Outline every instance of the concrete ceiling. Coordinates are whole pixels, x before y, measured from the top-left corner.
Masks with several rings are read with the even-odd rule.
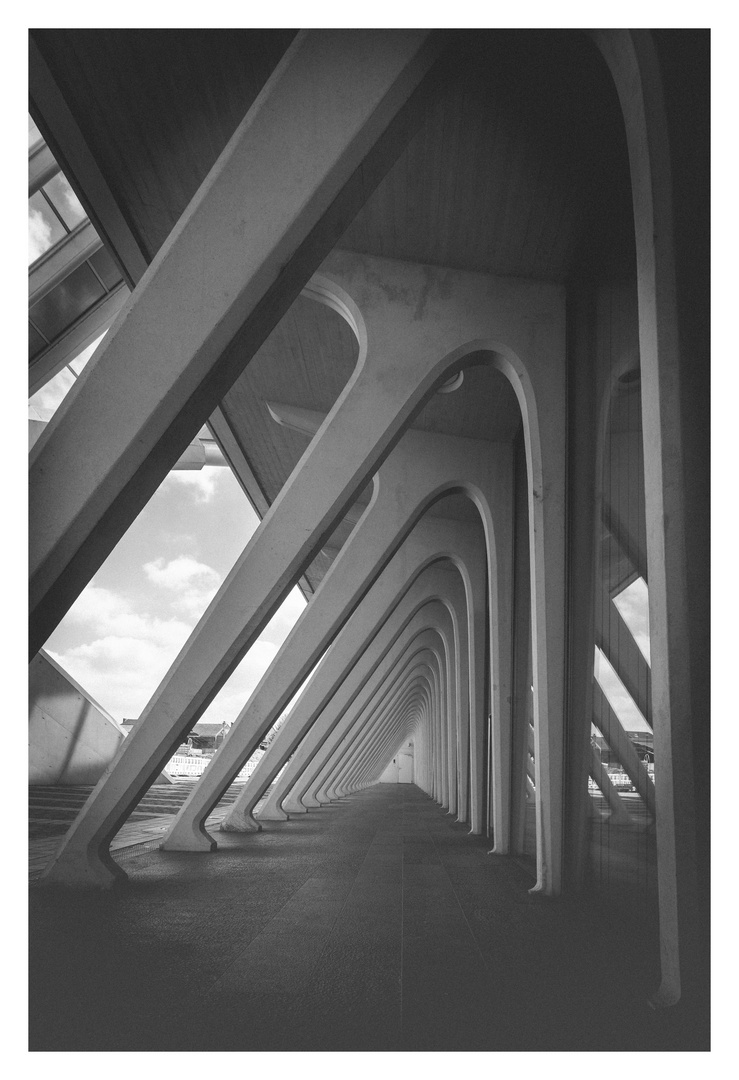
[[[583,31],[479,31],[450,34],[452,60],[419,131],[350,226],[339,246],[371,254],[478,271],[561,280],[606,255],[612,266],[631,253],[629,188],[620,111],[605,64]],[[34,30],[32,36],[56,80],[109,185],[149,260],[162,244],[294,36],[294,31],[244,30]]]
[[[341,248],[380,256],[484,272],[565,282],[576,276],[620,276],[633,259],[632,216],[623,129],[615,93],[602,58],[582,31],[480,31],[450,35],[455,55],[418,131],[339,241]],[[148,261],[154,256],[294,36],[292,31],[175,31],[55,30],[31,32],[35,43],[61,89],[107,183]],[[353,370],[358,347],[346,323],[332,310],[300,296],[223,400],[222,410],[267,502],[272,501],[306,447],[306,438],[275,423],[265,407],[268,399],[328,412]],[[422,429],[495,441],[511,441],[520,427],[519,407],[508,381],[490,368],[469,368],[459,391],[431,398],[413,424]],[[317,558],[307,576],[314,586],[330,564],[331,551]],[[467,499],[445,499],[447,511],[466,518],[471,512]],[[341,525],[329,545],[340,544],[351,526]],[[63,150],[36,117],[63,163]]]

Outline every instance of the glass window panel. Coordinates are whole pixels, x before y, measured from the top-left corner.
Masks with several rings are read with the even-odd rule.
[[[38,142],[42,140],[42,137],[37,126],[29,114],[28,119],[28,144],[29,150]]]
[[[67,232],[49,206],[41,192],[36,192],[28,201],[29,266],[33,263],[65,236]]]
[[[95,271],[102,280],[107,290],[110,290],[122,280],[122,276],[120,271],[110,254],[105,248],[101,248],[90,257],[89,261],[93,266]]]
[[[86,213],[63,173],[59,173],[44,186],[44,191],[52,202],[54,206],[69,229],[73,229],[87,218]]]
[[[57,337],[101,297],[105,295],[104,289],[87,264],[85,262],[31,308],[30,315],[34,322],[49,340],[53,340]]]
[[[33,358],[45,348],[46,344],[45,340],[32,324],[29,323],[29,359]]]

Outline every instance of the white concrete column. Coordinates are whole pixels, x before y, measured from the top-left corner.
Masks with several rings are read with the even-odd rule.
[[[456,568],[433,564],[418,576],[405,594],[391,573],[395,559],[388,566],[368,594],[359,610],[353,615],[324,658],[319,670],[294,707],[250,777],[243,791],[231,808],[225,821],[246,819],[290,756],[294,756],[273,789],[259,814],[259,820],[285,820],[287,816],[279,805],[299,771],[303,769],[329,732],[331,720],[337,721],[337,702],[350,702],[361,690],[373,672],[419,610],[439,598],[449,605],[455,636],[455,652],[459,658],[457,715],[467,714],[469,696],[469,656],[466,601],[463,582]],[[381,627],[371,639],[362,631],[367,624]],[[397,598],[397,608],[387,614]]]
[[[109,886],[116,872],[108,853],[109,840],[231,673],[338,518],[372,473],[421,401],[470,356],[496,364],[510,378],[522,407],[530,467],[537,637],[538,726],[544,743],[537,760],[542,773],[537,789],[544,828],[539,887],[554,892],[562,848],[550,824],[560,819],[562,702],[556,687],[562,652],[560,567],[561,452],[564,316],[561,287],[447,271],[335,252],[327,264],[333,277],[322,274],[313,283],[350,313],[361,341],[359,366],[290,478],[150,702],[107,777],[98,786],[65,839],[44,880]]]
[[[377,705],[369,711],[365,710],[359,715],[356,709],[352,709],[355,737],[350,740],[343,740],[333,757],[329,757],[321,775],[322,779],[313,785],[318,797],[329,801],[339,796],[339,788],[362,763],[374,741],[394,719],[399,710],[410,704],[425,681],[429,688],[428,692],[437,696],[440,692],[440,671],[442,662],[436,649],[437,642],[432,632],[423,631],[411,645],[385,686],[379,687]]]
[[[431,602],[420,609],[412,619],[406,625],[395,641],[391,651],[393,659],[398,656],[399,651],[406,647],[407,643],[422,629],[429,620],[431,611],[440,606]],[[387,663],[375,668],[377,673],[373,673],[373,686],[387,668]],[[257,798],[258,786],[248,801],[252,802]],[[347,718],[350,724],[353,716],[350,712]],[[324,742],[332,738],[329,732]],[[328,742],[326,747],[330,748],[332,743]],[[263,814],[259,813],[259,819],[263,818]],[[388,656],[388,663],[392,662]]]
[[[260,813],[260,817],[270,818],[269,803],[272,798],[278,807],[282,799],[284,809],[290,814],[305,812],[300,800],[300,795],[329,751],[331,744],[326,741],[335,729],[338,740],[351,724],[352,715],[347,713],[348,707],[356,701],[362,709],[373,689],[368,680],[377,672],[382,680],[393,667],[425,617],[425,608],[413,611],[406,620],[399,604],[398,621],[402,620],[400,628],[385,645],[392,631],[384,628],[378,638],[364,654],[316,723],[317,732],[315,738],[313,729],[295,755],[295,759],[291,761],[272,796]],[[444,594],[452,590],[445,579],[439,583]],[[424,579],[433,571],[426,570],[418,579],[419,590]],[[328,748],[322,758],[317,757],[325,742]],[[453,575],[446,571],[442,575],[454,581]],[[311,763],[315,757],[318,763],[311,772]],[[464,620],[458,619],[460,628]],[[407,598],[412,602],[410,591]]]
[[[327,741],[311,770],[311,779],[307,780],[306,790],[323,797],[324,801],[330,801],[334,782],[338,782],[351,763],[364,748],[376,728],[403,698],[410,680],[408,673],[414,663],[419,664],[418,657],[422,651],[428,673],[427,680],[437,697],[439,692],[438,660],[430,664],[428,657],[433,656],[429,650],[423,651],[425,641],[433,644],[438,639],[429,631],[423,631],[406,647],[404,656],[396,660],[394,673],[384,679],[381,672],[376,675],[369,689],[369,701],[366,694],[347,710],[346,722],[341,724]],[[421,634],[425,634],[429,637],[421,640]]]
[[[612,72],[623,113],[631,173],[636,245],[648,567],[652,696],[655,760],[659,762],[656,789],[657,864],[660,923],[661,985],[651,1001],[658,1006],[674,1005],[686,991],[706,992],[708,964],[704,956],[706,912],[702,911],[697,871],[696,798],[694,775],[694,700],[692,678],[702,665],[697,652],[705,650],[705,642],[693,639],[689,607],[689,573],[686,548],[689,529],[684,442],[691,437],[684,427],[681,396],[685,369],[693,358],[681,356],[673,198],[673,168],[661,74],[651,35],[646,31],[595,31],[593,36]]]
[[[374,760],[369,762],[359,783],[360,788],[372,786],[379,782],[389,763],[398,753],[401,746],[406,742],[418,715],[419,706],[417,700],[406,709],[400,717],[397,729],[394,733],[388,733],[388,738],[384,747],[377,747]]]
[[[388,132],[436,58],[442,42],[426,31],[310,30],[298,34],[146,272],[91,360],[31,453],[31,612],[32,656],[38,650],[132,522],[335,242],[337,223],[349,221],[368,195],[361,185],[349,184],[364,162],[379,179],[410,135],[405,122]]]
[[[427,648],[414,653],[398,676],[400,684],[395,697],[378,715],[371,717],[369,723],[356,742],[347,749],[331,768],[331,777],[321,788],[329,800],[342,797],[353,789],[353,784],[380,760],[383,769],[391,755],[386,753],[389,742],[396,737],[399,719],[417,700],[423,689],[424,679],[427,686],[433,687],[432,697],[443,693],[443,660],[434,648]]]
[[[324,778],[315,790],[320,803],[324,805],[343,797],[355,789],[355,779],[368,768],[368,759],[380,752],[385,762],[384,750],[386,743],[396,729],[399,715],[404,715],[414,704],[424,685],[417,668],[416,678],[411,680],[404,690],[397,693],[397,700],[378,716],[371,717],[365,731],[361,732],[356,743],[347,747],[340,747],[333,759],[329,761],[324,772]]]
[[[491,777],[494,845],[493,854],[509,854],[511,835],[511,770],[512,764],[513,620],[513,459],[510,453],[507,463],[507,484],[501,485],[498,498],[505,492],[505,504],[497,507],[494,546],[495,557],[489,564],[490,581],[488,615],[490,650],[490,692],[492,723],[492,773]],[[484,824],[478,819],[474,831],[482,833]]]
[[[377,489],[370,504],[228,734],[207,769],[179,811],[161,847],[166,850],[213,850],[215,842],[205,829],[203,823],[328,646],[365,595],[422,509],[438,492],[467,484],[491,494],[491,504],[483,504],[489,522],[497,493],[506,491],[506,475],[498,480],[499,460],[507,461],[506,451],[479,440],[456,439],[424,432],[407,431],[377,475]],[[441,747],[442,764],[443,806],[448,808],[450,795],[447,743]],[[226,832],[257,827],[250,815],[241,821],[228,816]],[[409,493],[408,476],[413,476],[413,487]],[[292,410],[309,418],[306,410]]]

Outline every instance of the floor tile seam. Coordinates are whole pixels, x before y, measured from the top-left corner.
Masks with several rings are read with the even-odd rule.
[[[354,882],[344,898],[343,902],[337,912],[329,930],[327,932],[321,949],[315,961],[306,977],[306,984],[308,984],[315,974],[328,947],[334,930],[338,921],[342,916],[356,887],[356,881],[369,856],[370,851],[374,842],[374,836],[378,835],[376,829],[373,838],[368,844],[365,852],[365,856],[357,871],[354,878]]]
[[[455,888],[446,866],[441,859],[441,855],[439,852],[439,858],[450,888],[470,934],[488,976],[492,977],[493,973],[489,965],[480,943],[472,927]],[[438,853],[438,847],[431,831],[427,826],[434,848]]]
[[[296,887],[294,891],[243,948],[223,967],[215,978],[205,987],[194,990],[190,996],[190,1000],[194,1003],[205,999],[221,979],[239,962],[252,946],[269,928],[278,918],[287,905],[294,899],[295,895],[313,875],[311,871]]]
[[[256,940],[266,932],[284,909],[294,898],[296,894],[314,874],[311,872],[300,884],[289,898],[250,941],[243,950],[234,957],[230,964],[226,965],[217,977],[209,985],[203,994],[194,1000],[201,1000],[210,993],[213,988],[226,974],[245,954]],[[313,964],[305,977],[305,983],[308,984],[318,966],[327,946],[337,921],[343,913],[353,888],[349,891],[326,933],[324,943]],[[366,856],[361,865],[366,861]]]

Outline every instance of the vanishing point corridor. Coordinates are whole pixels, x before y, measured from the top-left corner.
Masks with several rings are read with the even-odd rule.
[[[659,971],[653,926],[629,924],[591,903],[536,898],[527,892],[535,880],[523,863],[487,855],[489,841],[473,836],[414,785],[379,785],[285,823],[266,823],[259,834],[216,833],[220,850],[207,855],[138,849],[124,859],[129,881],[105,894],[53,888],[31,890],[33,921],[31,1047],[38,1050],[537,1050],[690,1048],[692,1031],[678,1028],[670,1012],[648,1009],[645,991]]]

